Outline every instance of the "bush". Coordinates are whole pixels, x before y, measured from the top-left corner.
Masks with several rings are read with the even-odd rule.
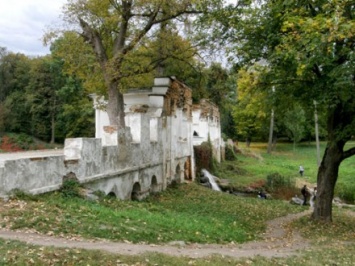
[[[73,179],[65,179],[67,180],[63,180],[63,183],[59,191],[61,192],[64,197],[72,198],[75,197],[81,197],[80,190],[81,187],[79,182],[77,180]]]
[[[295,182],[292,178],[283,176],[278,173],[274,173],[267,176],[266,185],[266,189],[273,194],[273,197],[277,199],[284,199],[288,200],[297,194],[299,194],[299,189],[295,186]]]
[[[290,187],[294,186],[294,182],[292,182],[290,178],[287,178],[283,176],[278,173],[274,173],[267,176],[267,178],[266,185],[269,190],[272,191],[278,188],[283,187]]]
[[[26,134],[22,133],[18,134],[9,134],[9,139],[11,143],[15,144],[23,150],[29,150],[34,143],[33,137],[30,136]]]

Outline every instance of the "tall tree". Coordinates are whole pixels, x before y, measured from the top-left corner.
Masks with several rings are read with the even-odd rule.
[[[233,116],[236,123],[236,128],[239,136],[244,137],[246,141],[247,146],[249,146],[252,139],[256,137],[256,135],[260,135],[261,129],[263,124],[266,123],[266,117],[267,107],[265,99],[267,94],[257,89],[257,85],[259,77],[259,73],[256,69],[250,70],[240,69],[238,77],[238,99],[236,104],[233,109]]]
[[[90,137],[93,136],[93,121],[94,115],[91,101],[89,96],[83,88],[79,79],[66,75],[63,71],[63,65],[64,61],[60,58],[49,55],[33,59],[31,71],[31,79],[26,89],[27,101],[29,106],[31,107],[30,112],[32,120],[32,134],[42,139],[49,140],[52,144],[58,140],[61,141],[66,137],[86,136]]]
[[[17,53],[8,52],[5,48],[1,49],[0,62],[0,119],[1,131],[23,132],[23,130],[30,127],[29,110],[30,107],[26,104],[26,95],[24,92],[29,82],[30,78],[31,60],[23,54]]]
[[[61,141],[69,137],[93,137],[95,134],[94,109],[92,104],[92,100],[89,96],[87,92],[83,87],[82,82],[78,79],[72,76],[66,76],[65,85],[57,90],[57,96],[61,104],[61,107],[57,115],[56,130],[56,138]]]
[[[206,92],[206,97],[216,104],[219,107],[221,123],[221,130],[226,137],[236,140],[237,139],[236,126],[235,121],[233,117],[233,107],[237,101],[236,93],[237,87],[237,75],[233,69],[229,71],[227,69],[223,68],[221,64],[213,62],[204,72]]]
[[[0,102],[4,101],[7,96],[13,92],[17,90],[21,90],[27,86],[30,77],[29,73],[31,65],[30,64],[30,59],[23,54],[17,53],[8,52],[5,48],[2,48],[0,52]]]
[[[107,112],[108,112],[110,123],[119,127],[125,127],[124,116],[124,107],[122,91],[125,89],[122,82],[125,78],[138,74],[147,73],[146,69],[136,69],[133,73],[124,69],[125,62],[132,52],[136,50],[145,40],[158,31],[156,26],[170,20],[175,20],[189,14],[196,14],[207,10],[210,4],[218,5],[219,0],[195,0],[191,1],[181,0],[120,0],[70,0],[66,7],[65,16],[67,21],[81,29],[80,35],[90,46],[95,56],[96,61],[101,70],[108,98]],[[151,63],[151,69],[158,66],[159,61]]]
[[[287,130],[288,136],[292,139],[293,143],[293,147],[295,151],[296,145],[296,143],[300,142],[303,137],[304,137],[305,131],[305,113],[303,109],[300,105],[296,104],[293,108],[286,111],[283,117],[283,122]]]
[[[345,145],[351,138],[355,129],[355,81],[354,76],[355,56],[355,15],[354,2],[350,0],[327,0],[305,1],[291,0],[287,1],[277,0],[275,1],[265,1],[261,4],[253,4],[246,8],[243,16],[239,17],[238,24],[234,24],[232,20],[228,20],[230,27],[227,37],[236,43],[234,51],[239,56],[239,62],[250,63],[263,59],[267,62],[269,71],[264,74],[262,84],[268,85],[273,84],[282,85],[282,90],[278,90],[280,95],[286,95],[290,101],[298,101],[305,109],[313,107],[313,100],[317,101],[318,112],[325,112],[327,124],[327,144],[317,176],[317,201],[312,216],[315,220],[332,221],[332,200],[341,162],[355,154],[355,148],[351,147],[346,150]]]
[[[32,59],[31,76],[29,84],[26,87],[26,92],[29,104],[31,107],[30,112],[32,119],[33,134],[45,140],[47,136],[50,136],[50,143],[55,143],[57,117],[62,105],[58,96],[58,91],[66,84],[66,78],[62,71],[62,62],[60,59],[56,59],[49,55],[44,57],[40,57]]]

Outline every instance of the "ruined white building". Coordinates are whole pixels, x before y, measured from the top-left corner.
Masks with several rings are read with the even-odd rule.
[[[113,126],[109,125],[108,116],[104,109],[105,103],[101,98],[94,96],[94,106],[96,110],[96,138],[84,138],[66,139],[64,150],[62,154],[57,151],[55,155],[38,155],[17,159],[0,159],[0,196],[6,195],[14,189],[19,189],[33,194],[56,190],[62,185],[63,177],[74,177],[87,187],[93,190],[99,190],[105,193],[114,195],[121,199],[142,198],[153,192],[161,191],[173,182],[181,182],[185,180],[195,180],[195,167],[193,145],[197,145],[209,139],[213,143],[215,157],[219,162],[221,157],[220,149],[222,144],[218,108],[206,100],[202,101],[200,105],[192,105],[191,89],[173,77],[155,78],[153,88],[149,90],[130,91],[124,95],[126,124],[127,128],[119,131]]]

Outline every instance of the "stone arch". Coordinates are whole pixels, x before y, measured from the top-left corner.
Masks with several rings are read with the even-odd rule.
[[[115,192],[112,191],[108,193],[107,196],[109,197],[113,197],[117,198],[117,196]]]
[[[135,182],[137,183],[134,183],[131,194],[131,200],[138,200],[140,199],[141,187],[139,182]]]
[[[156,176],[154,175],[153,174],[151,181],[150,191],[153,193],[155,193],[159,191],[159,187]]]

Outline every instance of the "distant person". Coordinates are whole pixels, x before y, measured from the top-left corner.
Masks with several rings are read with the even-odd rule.
[[[258,196],[259,198],[263,199],[267,199],[267,197],[265,193],[261,191],[259,191]]]
[[[303,166],[301,166],[303,165],[299,166],[299,171],[301,178],[303,176],[304,170]]]
[[[309,194],[309,192],[307,186],[308,185],[304,185],[301,190],[301,193],[303,197],[303,204],[301,205],[305,206],[307,203],[307,198]]]

